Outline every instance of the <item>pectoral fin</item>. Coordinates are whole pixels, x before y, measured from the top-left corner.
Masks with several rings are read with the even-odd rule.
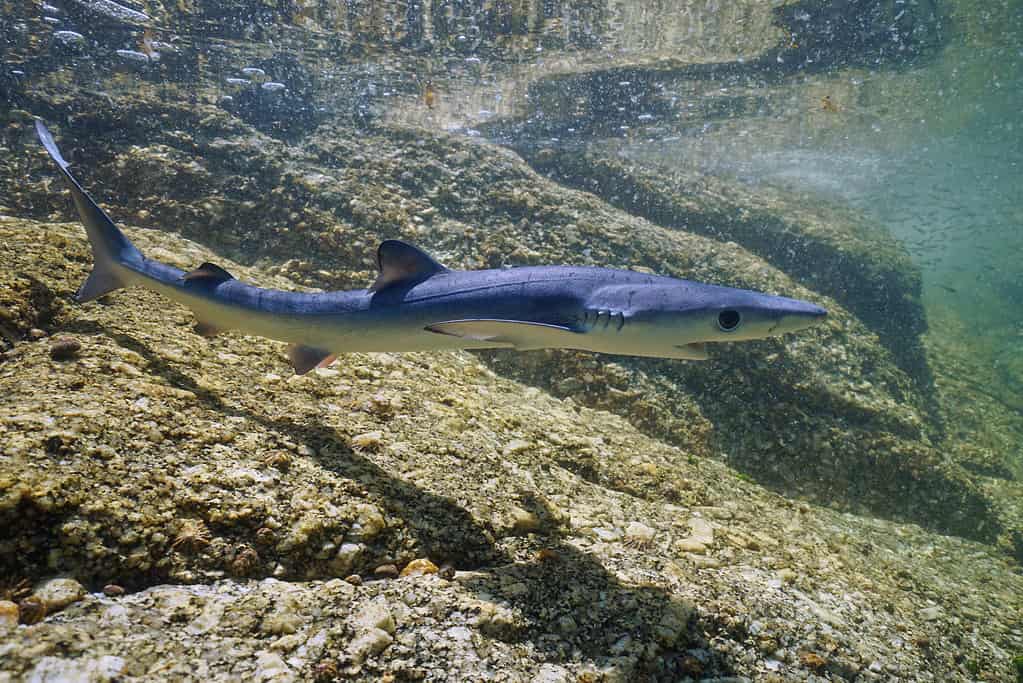
[[[331,363],[336,357],[336,355],[328,351],[312,347],[292,344],[288,348],[289,359],[297,375],[302,375],[317,367],[325,367]]]
[[[529,350],[545,348],[579,348],[581,333],[567,327],[542,323],[489,319],[471,319],[440,322],[425,327],[429,331],[479,341],[492,342],[496,344],[507,344],[518,350]]]

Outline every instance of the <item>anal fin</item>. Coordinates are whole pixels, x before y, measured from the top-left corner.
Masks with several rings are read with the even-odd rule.
[[[579,348],[581,333],[567,327],[552,324],[492,319],[468,319],[434,323],[425,328],[429,331],[479,341],[492,342],[498,345],[509,345],[519,350],[529,350],[547,348]]]
[[[293,344],[288,347],[288,356],[296,374],[302,375],[317,367],[325,367],[335,360],[336,355],[331,352],[316,348],[302,345]]]

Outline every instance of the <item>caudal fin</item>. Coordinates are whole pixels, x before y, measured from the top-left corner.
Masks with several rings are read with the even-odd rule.
[[[144,257],[108,216],[87,194],[68,170],[69,164],[60,153],[51,134],[41,120],[36,119],[35,124],[37,135],[48,153],[58,166],[70,190],[79,215],[88,235],[94,259],[93,271],[79,290],[76,297],[79,302],[90,301],[126,285],[120,274],[124,267],[142,263]]]

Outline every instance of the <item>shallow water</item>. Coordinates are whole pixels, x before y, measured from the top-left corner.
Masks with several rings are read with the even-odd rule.
[[[10,267],[0,274],[0,385],[13,399],[0,402],[0,596],[19,602],[10,646],[0,641],[0,677],[78,670],[142,676],[399,679],[620,680],[1014,680],[1023,655],[1023,450],[1023,11],[1015,0],[599,1],[54,0],[0,3],[0,249]],[[185,270],[212,259],[244,279],[279,288],[357,289],[374,281],[376,243],[394,237],[421,244],[450,266],[471,269],[562,263],[630,268],[815,300],[831,310],[826,324],[777,339],[715,346],[706,364],[551,351],[342,355],[335,365],[293,378],[280,344],[234,334],[201,339],[187,310],[133,289],[81,306],[72,297],[91,262],[72,209],[33,133],[32,118],[44,118],[84,186],[150,256]],[[51,576],[68,574],[81,594],[32,627],[22,600]],[[142,656],[126,650],[122,628],[150,644]],[[82,631],[81,649],[65,653],[63,626]],[[201,673],[181,663],[202,648]]]

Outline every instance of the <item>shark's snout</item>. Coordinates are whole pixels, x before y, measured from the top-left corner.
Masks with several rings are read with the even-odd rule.
[[[771,334],[782,334],[802,330],[823,320],[827,315],[827,309],[808,302],[797,301],[798,305],[789,310],[783,312],[772,327]]]

